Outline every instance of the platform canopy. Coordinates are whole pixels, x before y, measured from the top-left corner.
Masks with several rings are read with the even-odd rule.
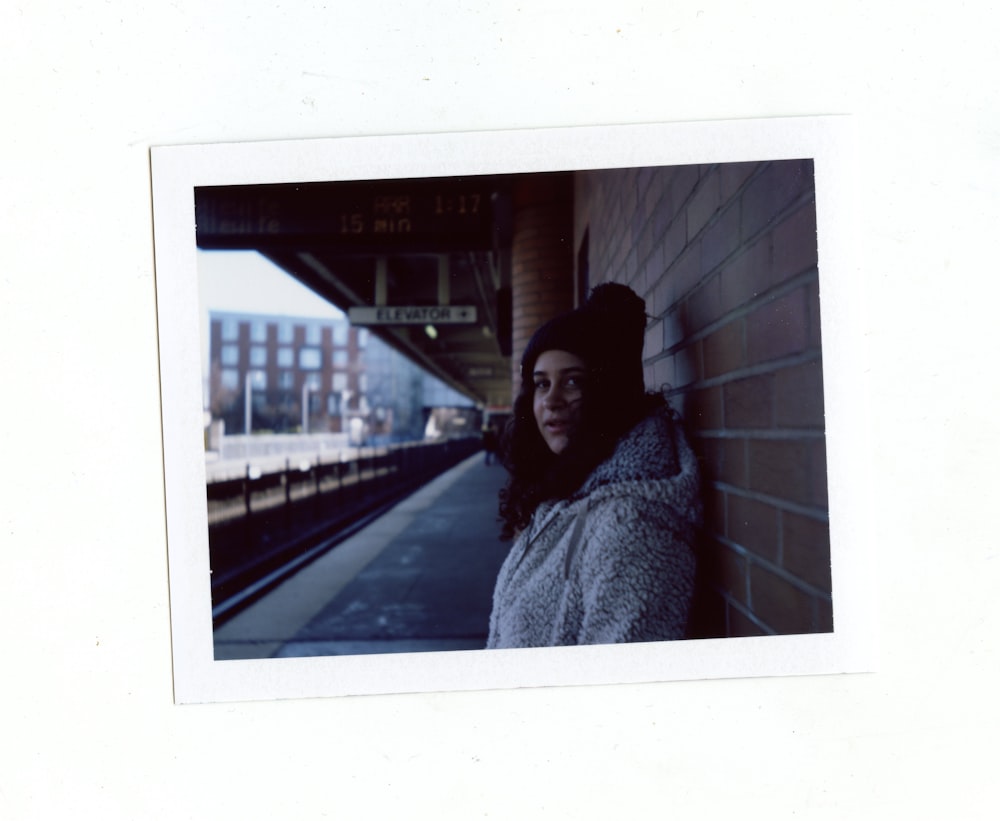
[[[511,378],[510,353],[511,328],[510,269],[511,175],[203,187],[195,189],[197,243],[202,250],[253,248],[407,356],[447,383],[484,406],[509,406]]]

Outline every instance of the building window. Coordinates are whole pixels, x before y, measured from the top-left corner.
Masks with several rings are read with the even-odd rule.
[[[291,322],[287,321],[281,321],[278,325],[278,342],[284,344],[291,344],[294,340],[294,328]]]
[[[223,319],[221,322],[221,338],[225,341],[236,341],[238,338],[238,321],[234,319]]]
[[[339,367],[346,367],[348,363],[348,352],[343,349],[338,349],[333,351],[333,365]]]
[[[306,342],[308,345],[317,346],[321,344],[321,326],[318,324],[312,323],[306,326]]]
[[[299,368],[305,370],[319,370],[322,366],[322,352],[319,348],[311,347],[302,347],[299,352]]]
[[[305,384],[309,391],[314,392],[319,391],[321,385],[320,374],[316,373],[311,373],[306,376]]]
[[[267,327],[265,322],[261,320],[256,320],[251,323],[251,341],[256,342],[266,342],[267,336]]]
[[[253,367],[264,367],[267,363],[267,350],[265,346],[259,345],[251,346],[250,353],[250,365]]]
[[[332,376],[332,386],[334,391],[343,391],[347,390],[348,381],[347,374],[342,372],[335,372]]]
[[[220,373],[220,387],[225,390],[238,390],[239,386],[239,374],[238,370],[231,368],[223,368]]]
[[[337,392],[332,392],[328,394],[327,401],[327,412],[329,416],[340,416],[340,394]]]
[[[294,366],[294,349],[289,347],[278,348],[277,355],[277,366],[284,368],[290,368]]]
[[[220,352],[220,361],[223,366],[234,366],[238,365],[239,359],[239,350],[237,345],[222,345]]]
[[[357,330],[356,336],[357,342],[357,347],[360,349],[364,349],[367,345],[368,337],[368,333],[369,333],[367,328],[361,328]]]
[[[267,390],[267,376],[265,371],[261,370],[254,370],[249,372],[250,378],[250,383],[253,390]]]
[[[280,371],[279,378],[279,387],[283,390],[291,390],[294,386],[294,373],[289,370]]]
[[[349,324],[344,322],[337,322],[332,326],[333,342],[335,345],[342,346],[346,346],[348,343],[349,329]]]

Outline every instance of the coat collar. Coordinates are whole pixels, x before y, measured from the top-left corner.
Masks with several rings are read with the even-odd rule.
[[[681,435],[669,407],[664,407],[653,412],[642,419],[618,442],[611,456],[595,468],[575,496],[586,495],[604,486],[628,482],[645,482],[671,479],[681,471],[681,462],[679,448]]]

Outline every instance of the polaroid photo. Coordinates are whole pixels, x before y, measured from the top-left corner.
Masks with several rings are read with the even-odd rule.
[[[154,147],[151,156],[174,689],[176,703],[859,672],[873,669],[876,648],[864,397],[855,375],[863,365],[865,322],[853,249],[854,158],[850,117],[819,117]],[[495,585],[516,542],[500,540],[499,495],[509,480],[507,445],[524,352],[541,323],[585,304],[597,285],[624,284],[642,300],[647,322],[634,345],[599,325],[586,340],[642,369],[639,381],[666,401],[697,462],[699,525],[686,537],[697,564],[690,590],[678,581],[683,632],[650,641],[652,633],[585,631],[599,600],[615,611],[628,569],[597,592],[577,584],[572,556],[539,620],[559,610],[560,627],[535,627],[530,613],[505,635],[515,644],[548,635],[560,646],[490,646]],[[620,515],[656,533],[653,510],[626,501]],[[663,604],[657,593],[634,604],[635,619],[655,622]],[[531,585],[505,574],[507,596]],[[567,533],[564,543],[588,545],[586,533]]]

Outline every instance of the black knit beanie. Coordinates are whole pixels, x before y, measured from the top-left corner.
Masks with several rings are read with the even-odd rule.
[[[522,380],[530,380],[537,357],[549,350],[563,350],[580,357],[586,364],[601,390],[613,390],[618,399],[628,401],[640,399],[645,392],[642,363],[646,318],[644,301],[625,285],[607,282],[594,288],[585,304],[577,309],[553,318],[539,328],[531,338],[522,356],[521,367]]]

